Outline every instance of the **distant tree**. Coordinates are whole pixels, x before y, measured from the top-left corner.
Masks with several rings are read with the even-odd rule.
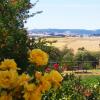
[[[95,56],[92,55],[89,51],[85,50],[78,50],[78,51],[75,56],[74,59],[77,65],[81,65],[83,67],[84,62],[85,63],[88,63],[88,66],[90,62],[91,68],[95,68],[97,64],[97,60]]]
[[[79,50],[83,50],[84,52],[85,48],[83,47],[77,49]]]
[[[96,51],[98,52],[90,52],[92,56],[96,59],[96,63],[95,61],[96,65],[100,65],[100,51]]]
[[[83,65],[83,69],[87,71],[89,68],[90,70],[92,66],[90,62],[84,62]]]
[[[66,64],[67,66],[71,68],[71,66],[75,65],[74,64],[73,57],[74,59],[74,54],[72,49],[68,49],[66,46],[62,51],[62,64]]]

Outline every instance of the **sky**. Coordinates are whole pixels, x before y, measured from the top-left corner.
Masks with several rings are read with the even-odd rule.
[[[33,17],[28,19],[26,25],[25,23],[25,28],[30,29],[49,29],[47,28],[52,29],[52,28],[65,29],[92,29],[90,30],[100,29],[100,0],[39,0],[39,1],[35,7],[34,7],[30,10],[30,14],[35,12],[36,11],[43,11],[43,13],[36,15]],[[34,3],[35,1],[36,0],[31,0],[31,3]]]

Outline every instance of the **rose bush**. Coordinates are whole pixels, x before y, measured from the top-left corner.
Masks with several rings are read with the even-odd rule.
[[[15,63],[14,59],[4,59],[4,61],[1,61],[0,66],[0,100],[41,100],[43,95],[45,94],[52,89],[55,90],[56,90],[61,87],[60,82],[62,82],[63,78],[59,72],[55,70],[52,70],[48,73],[44,71],[39,69],[40,67],[41,69],[45,67],[44,64],[45,66],[48,62],[49,57],[48,54],[43,51],[39,49],[33,49],[35,50],[30,50],[28,53],[29,63],[30,61],[30,65],[32,68],[34,64],[33,74],[29,75],[31,74],[27,71],[21,74],[18,73],[18,70],[20,70],[17,66],[16,61]]]

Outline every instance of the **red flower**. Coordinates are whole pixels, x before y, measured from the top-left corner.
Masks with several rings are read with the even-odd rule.
[[[59,66],[59,64],[55,64],[53,65],[54,69],[56,69],[57,70]]]
[[[84,93],[85,96],[88,97],[92,94],[90,90],[85,90]]]
[[[51,69],[48,67],[45,69],[45,73],[46,71],[47,73],[50,72]]]

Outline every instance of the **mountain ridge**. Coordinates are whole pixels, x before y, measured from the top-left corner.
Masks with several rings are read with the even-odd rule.
[[[33,29],[28,31],[29,33],[34,35],[35,34],[40,34],[40,33],[44,35],[57,36],[61,35],[62,36],[68,35],[75,36],[100,36],[100,29],[91,30],[83,29]]]

